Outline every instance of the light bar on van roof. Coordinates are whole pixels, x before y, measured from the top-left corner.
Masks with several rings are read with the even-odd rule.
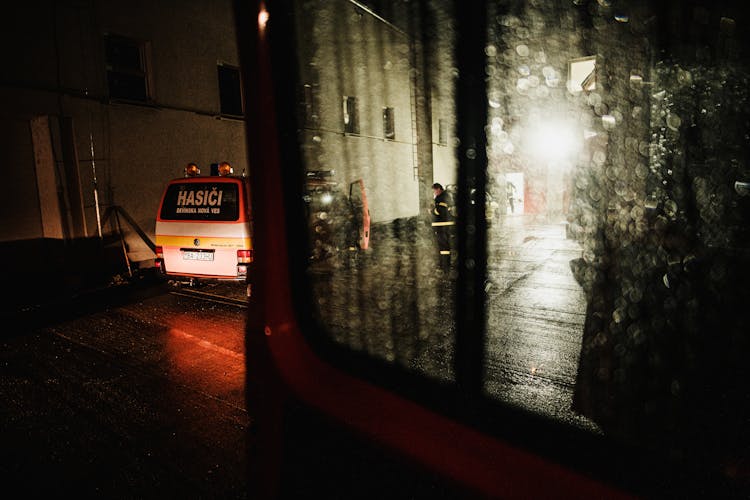
[[[218,167],[218,173],[220,176],[224,176],[229,175],[233,173],[233,169],[229,163],[227,162],[221,162]]]
[[[197,164],[190,162],[185,168],[185,177],[194,177],[200,175],[200,170]]]

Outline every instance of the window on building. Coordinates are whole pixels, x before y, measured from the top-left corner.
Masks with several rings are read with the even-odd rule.
[[[301,119],[302,125],[308,127],[313,125],[315,121],[315,118],[313,89],[311,84],[303,84],[300,102]]]
[[[148,67],[148,43],[120,36],[110,35],[105,38],[105,53],[108,89],[110,98],[130,101],[147,102],[153,98],[149,82]]]
[[[221,115],[238,116],[243,116],[243,104],[242,100],[240,76],[239,68],[227,65],[219,64],[217,68],[218,74],[220,105],[220,111]]]
[[[446,146],[448,141],[447,136],[448,134],[447,129],[447,125],[446,120],[442,119],[438,119],[438,141],[439,145]]]
[[[343,113],[344,133],[359,134],[359,124],[357,108],[357,98],[350,96],[343,96]]]
[[[383,123],[384,137],[388,140],[395,140],[395,125],[394,108],[390,107],[384,107],[383,110]]]
[[[569,62],[569,79],[568,84],[570,92],[590,91],[596,89],[596,56],[591,56],[582,58],[574,59]]]

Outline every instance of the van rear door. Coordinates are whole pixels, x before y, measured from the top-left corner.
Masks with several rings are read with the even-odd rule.
[[[167,275],[224,279],[241,279],[244,275],[252,247],[249,217],[247,213],[247,199],[242,180],[231,178],[220,179],[203,177],[174,180],[169,183],[165,191],[156,223],[156,233],[157,245],[162,249],[164,269]]]

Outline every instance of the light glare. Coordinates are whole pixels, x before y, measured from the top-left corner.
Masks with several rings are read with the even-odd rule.
[[[570,124],[563,122],[553,122],[549,121],[533,126],[529,131],[527,137],[527,147],[529,154],[539,159],[548,161],[563,160],[580,150],[582,135],[579,137],[574,128]]]
[[[269,18],[269,14],[264,5],[261,5],[261,7],[258,16],[258,24],[261,31],[264,31],[267,25]]]

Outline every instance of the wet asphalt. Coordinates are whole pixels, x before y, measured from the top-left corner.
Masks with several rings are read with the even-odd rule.
[[[244,327],[246,310],[230,301],[210,300],[217,290],[201,290],[205,295],[191,295],[189,290],[163,284],[116,291],[101,291],[72,304],[37,309],[32,315],[18,316],[19,321],[0,340],[0,443],[0,477],[6,489],[27,497],[69,495],[76,497],[123,498],[187,497],[192,498],[244,498],[246,493],[246,460],[244,444],[249,421],[244,402]]]

